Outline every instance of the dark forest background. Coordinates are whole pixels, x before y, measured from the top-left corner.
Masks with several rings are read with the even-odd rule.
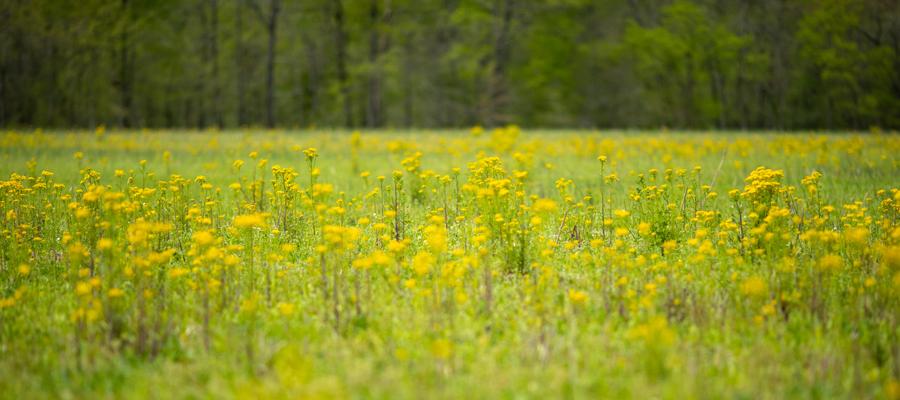
[[[897,0],[711,0],[680,1],[617,0],[1,0],[0,5],[0,126],[92,127],[100,124],[128,127],[342,126],[351,127],[451,127],[515,123],[527,127],[622,127],[818,129],[900,128],[900,6]]]

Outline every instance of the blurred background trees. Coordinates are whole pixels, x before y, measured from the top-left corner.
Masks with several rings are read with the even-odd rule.
[[[6,0],[0,3],[0,126],[92,127],[101,124],[128,127],[227,127],[244,126],[451,127],[515,123],[530,127],[619,127],[829,129],[899,128],[900,120],[900,2],[893,0],[386,0]]]

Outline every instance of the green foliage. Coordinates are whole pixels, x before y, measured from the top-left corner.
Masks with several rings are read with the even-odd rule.
[[[827,0],[800,21],[797,39],[804,74],[799,76],[808,89],[818,92],[818,96],[806,101],[816,102],[818,114],[813,114],[808,118],[824,118],[829,126],[839,126],[868,124],[893,126],[897,124],[900,103],[896,97],[898,74],[897,47],[895,38],[893,46],[866,32],[871,29],[881,30],[880,26],[871,27],[863,25],[861,16],[863,4],[855,1],[841,0]],[[871,44],[866,45],[857,40],[860,34]],[[801,91],[797,96],[806,95]]]
[[[655,28],[643,28],[633,21],[628,23],[619,51],[630,57],[644,85],[643,89],[646,97],[654,104],[657,117],[662,124],[678,126],[730,126],[728,100],[733,94],[737,80],[748,80],[749,76],[765,67],[766,59],[764,54],[751,51],[753,42],[751,37],[733,34],[726,25],[712,23],[710,18],[701,7],[686,1],[679,1],[663,9],[663,19],[661,25]]]
[[[278,126],[452,127],[514,123],[526,126],[748,128],[896,129],[900,122],[900,2],[878,0],[741,1],[541,0],[128,0],[104,1],[13,0],[0,3],[0,126],[94,127],[98,125],[146,127],[230,127],[268,124],[269,113]],[[269,21],[274,21],[274,48],[269,52]],[[273,64],[270,89],[268,62]],[[273,5],[280,11],[270,20]]]

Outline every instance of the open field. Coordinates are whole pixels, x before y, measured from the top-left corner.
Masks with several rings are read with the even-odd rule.
[[[0,132],[0,398],[589,398],[900,398],[900,135],[880,133],[810,134],[695,132],[524,131],[510,129],[425,132],[226,131],[60,132]]]

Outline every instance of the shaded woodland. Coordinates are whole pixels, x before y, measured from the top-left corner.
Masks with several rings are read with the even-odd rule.
[[[119,0],[5,0],[0,3],[0,126],[83,127],[88,126],[222,128],[239,126],[417,128],[515,124],[530,127],[657,127],[711,129],[894,129],[900,127],[900,2],[893,0],[706,0],[684,1],[618,0]]]

